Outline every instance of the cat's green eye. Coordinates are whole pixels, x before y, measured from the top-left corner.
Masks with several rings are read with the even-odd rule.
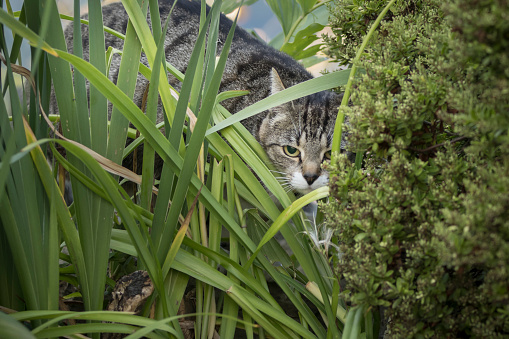
[[[284,153],[289,156],[292,157],[296,157],[300,155],[300,151],[296,148],[291,146],[286,145],[288,146],[283,146]]]
[[[326,151],[324,155],[324,159],[326,160],[330,160],[331,158],[331,150],[327,151]]]

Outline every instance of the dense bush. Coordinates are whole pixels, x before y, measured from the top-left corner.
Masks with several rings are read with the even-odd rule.
[[[342,108],[349,119],[349,143],[353,151],[366,152],[363,169],[357,170],[343,157],[332,165],[331,193],[333,202],[324,208],[330,226],[337,230],[342,254],[336,267],[347,285],[342,294],[354,305],[384,306],[389,322],[386,337],[496,337],[509,336],[509,1],[416,1],[397,1],[370,42],[358,66],[366,70],[356,81],[350,107]],[[350,62],[363,36],[387,1],[343,1],[335,4],[333,26],[339,38],[329,40],[329,54],[342,63]]]

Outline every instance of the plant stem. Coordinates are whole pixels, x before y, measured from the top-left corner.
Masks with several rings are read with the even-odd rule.
[[[366,36],[365,36],[361,45],[357,51],[356,56],[352,64],[352,67],[341,104],[341,106],[347,106],[351,93],[351,89],[353,85],[353,82],[357,68],[358,63],[364,50],[376,29],[387,12],[396,0],[391,0],[385,7],[374,22]],[[332,145],[331,151],[332,155],[332,164],[337,156],[335,155],[340,151],[341,141],[342,127],[344,118],[344,114],[338,114],[338,118],[336,120]]]
[[[311,13],[320,7],[327,3],[331,1],[332,0],[326,0],[316,4],[308,11],[302,14],[295,22],[290,29],[288,33],[285,37],[284,41],[280,49],[281,50],[283,49],[286,44],[288,44],[291,38],[302,21],[305,18]]]

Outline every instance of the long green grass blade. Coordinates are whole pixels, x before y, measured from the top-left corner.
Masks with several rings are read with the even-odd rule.
[[[200,57],[200,46],[205,44],[206,32],[205,30],[197,36],[196,46],[191,55],[187,75],[183,82],[180,95],[175,112],[172,128],[169,134],[169,141],[176,150],[180,146],[182,138],[182,133],[185,122],[186,113],[196,70],[198,65],[203,63]],[[168,202],[170,198],[170,186],[172,186],[174,171],[171,172],[165,165],[161,182],[162,191],[158,198],[156,205],[152,235],[152,239],[156,245],[156,248],[167,249],[171,241],[173,230],[175,229],[175,220],[169,218],[175,218],[177,211],[170,212],[167,218],[167,222],[163,222],[166,217]],[[193,172],[196,161],[192,161],[188,160],[187,168],[185,170]],[[168,229],[169,221],[174,224]],[[183,194],[182,191],[177,194]]]
[[[0,22],[8,26],[14,33],[19,35],[26,39],[31,45],[35,47],[39,47],[48,53],[57,56],[53,49],[48,43],[43,40],[35,33],[28,28],[17,20],[11,15],[4,10],[0,8]]]
[[[179,176],[175,190],[174,198],[170,207],[164,232],[160,240],[168,239],[175,228],[176,221],[182,207],[188,186],[194,171],[195,165],[199,154],[214,105],[216,96],[218,92],[223,72],[226,62],[226,58],[232,41],[235,23],[231,29],[227,38],[217,66],[214,71],[214,75],[209,87],[205,89],[205,93],[198,119],[191,136],[184,160],[182,171]],[[167,245],[161,242],[162,246],[158,248],[158,256],[163,255],[167,250]],[[220,6],[220,0],[213,5]]]
[[[129,98],[133,97],[135,90],[137,77],[138,73],[131,70],[138,68],[141,52],[141,44],[130,20],[126,30],[124,49],[120,63],[117,81],[117,85]],[[117,107],[113,107],[111,114],[108,142],[108,149],[106,155],[108,159],[120,164],[122,160],[122,156],[125,145],[128,125],[128,121],[119,111]],[[147,2],[141,10],[144,14],[147,10]]]
[[[60,57],[65,60],[72,63],[77,68],[107,96],[133,124],[145,137],[151,144],[158,154],[160,154],[164,161],[171,166],[173,171],[179,175],[183,163],[182,159],[175,149],[170,145],[168,141],[147,118],[135,104],[126,97],[124,93],[115,86],[103,75],[98,72],[86,62],[67,53],[62,51],[58,51]],[[244,245],[254,249],[254,245],[250,239],[239,229],[232,227],[237,224],[228,214],[227,212],[223,213],[224,209],[210,194],[207,189],[203,189],[200,199],[208,209],[219,217],[226,227],[230,227],[234,234],[241,240]],[[197,176],[194,174],[191,180],[190,194],[196,194],[200,188],[202,184]]]
[[[293,334],[286,332],[282,327],[272,323],[246,298],[246,294],[237,289],[235,286],[231,286],[227,291],[228,296],[238,304],[243,310],[247,311],[254,320],[263,328],[275,338],[297,338],[297,336]]]
[[[100,0],[88,0],[89,12],[89,63],[98,69],[101,73],[106,74],[105,41],[103,29],[103,20]],[[107,108],[107,101],[100,91],[92,85],[90,88],[90,116],[92,144],[92,149],[102,155],[106,155],[107,139],[107,123],[108,119]]]
[[[113,205],[87,192],[90,209],[89,213],[93,216],[88,224],[78,222],[78,226],[86,252],[87,269],[91,278],[92,290],[94,294],[90,301],[89,310],[99,310],[103,308],[104,291],[109,255],[109,241],[113,224]],[[106,97],[101,93],[100,89],[91,84],[89,88],[89,104],[91,148],[101,155],[106,155],[108,144],[108,106]],[[106,75],[105,37],[104,36],[101,0],[92,0],[88,2],[89,8],[89,30],[88,34],[89,50],[89,62],[97,70]],[[110,126],[112,131],[118,127],[114,125]],[[79,131],[83,134],[87,131]]]
[[[146,18],[136,0],[123,0],[122,2],[136,31],[136,32],[146,54],[148,62],[151,68],[153,68],[157,47],[149,27],[147,23]],[[162,70],[159,75],[159,91],[164,108],[170,123],[173,121],[175,109],[174,100],[170,93],[170,89],[167,83],[166,73]]]
[[[128,334],[132,333],[138,329],[138,327],[123,324],[105,323],[94,323],[92,324],[79,324],[54,328],[45,329],[38,333],[38,338],[73,338],[73,335],[77,335],[74,338],[83,338],[82,333],[90,333],[93,335],[98,335],[105,333],[113,333]],[[150,333],[145,336],[152,339],[162,339],[166,337],[154,333]]]
[[[327,197],[329,193],[329,187],[322,187],[315,190],[298,199],[287,208],[280,215],[262,239],[256,250],[251,257],[246,265],[249,267],[254,261],[256,257],[260,251],[263,245],[265,244],[278,233],[281,228],[297,213],[301,211],[303,207],[312,202]]]
[[[0,311],[0,337],[5,338],[31,339],[35,339],[36,338],[24,325],[17,321],[12,317]]]
[[[154,124],[157,122],[158,106],[159,101],[157,88],[159,83],[159,75],[161,68],[161,62],[157,62],[157,60],[163,61],[164,45],[164,39],[160,38],[159,39],[158,47],[155,58],[154,71],[151,78],[147,100],[147,107],[146,112],[147,116]],[[150,209],[152,198],[152,186],[154,178],[154,170],[155,152],[151,146],[148,143],[144,145],[143,158],[143,178],[140,195],[141,195],[141,206],[147,209]],[[167,20],[164,31],[164,36],[165,36],[169,21]],[[154,33],[155,35],[158,31],[157,27],[153,27]],[[151,9],[153,12],[155,9]]]
[[[271,108],[301,97],[337,87],[346,84],[350,73],[350,69],[346,69],[324,75],[320,77],[309,80],[286,89],[280,92],[270,96],[244,109],[222,122],[214,126],[207,131],[207,135],[211,134],[235,123]]]
[[[158,323],[158,328],[173,334],[176,334],[175,329],[163,323],[157,322],[152,319],[138,316],[124,312],[100,311],[73,312],[57,311],[50,312],[46,311],[41,311],[37,312],[26,311],[10,315],[19,321],[35,319],[51,319],[33,330],[32,334],[39,334],[52,325],[68,319],[93,320],[100,321],[117,322],[137,326],[149,326]],[[72,332],[76,334],[80,332]],[[100,325],[96,323],[95,325]]]
[[[86,81],[83,75],[79,71],[75,70],[73,76],[75,92],[77,123],[79,137],[78,141],[87,147],[91,147],[91,141],[88,95],[86,85]],[[77,23],[79,22],[81,13],[79,0],[74,0],[74,15],[73,38],[73,54],[81,58],[83,57],[83,48],[81,30],[81,25]]]
[[[348,312],[346,319],[344,330],[342,338],[347,339],[355,339],[360,337],[361,333],[361,325],[363,316],[365,311],[365,307],[356,306],[358,307],[351,308]]]
[[[164,291],[163,284],[163,279],[161,271],[161,267],[148,246],[136,222],[132,216],[130,210],[127,206],[133,203],[129,200],[124,200],[118,191],[119,187],[117,183],[95,162],[89,154],[80,148],[73,144],[65,141],[59,141],[67,150],[83,159],[89,169],[93,174],[96,179],[104,188],[111,200],[113,205],[129,233],[138,254],[138,258],[142,260],[154,284],[156,289],[161,296],[162,307],[166,317],[168,314],[168,306],[167,295]]]
[[[345,106],[349,104],[350,94],[357,69],[357,65],[370,39],[373,35],[376,29],[379,25],[381,21],[385,16],[387,12],[396,0],[391,0],[384,8],[370,28],[361,45],[357,50],[356,56],[352,63],[352,67],[346,84],[345,89],[344,95],[340,106]],[[336,121],[335,130],[331,147],[332,159],[331,161],[334,162],[335,158],[335,154],[340,151],[341,141],[341,135],[340,131],[342,127],[344,117],[341,114]],[[338,135],[336,135],[336,131],[338,131]]]

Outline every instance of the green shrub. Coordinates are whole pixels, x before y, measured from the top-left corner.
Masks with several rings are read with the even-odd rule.
[[[356,80],[350,106],[341,110],[349,117],[348,131],[350,147],[357,152],[366,152],[363,169],[358,170],[343,157],[332,165],[331,192],[333,202],[324,207],[329,226],[336,229],[342,254],[336,267],[347,285],[342,293],[353,305],[384,306],[389,322],[386,335],[392,337],[496,337],[509,335],[509,51],[509,1],[463,2],[465,1],[397,1],[370,42],[359,65],[366,72]],[[334,5],[332,22],[336,33],[344,34],[344,45],[329,39],[329,53],[343,63],[350,62],[362,37],[386,1],[344,1]]]
[[[24,1],[20,13],[0,9],[0,60],[6,64],[0,84],[4,94],[0,100],[0,338],[12,338],[14,332],[25,337],[57,337],[83,335],[99,339],[102,333],[132,334],[136,337],[185,337],[179,319],[187,315],[194,337],[249,338],[339,338],[344,328],[344,301],[331,297],[339,286],[325,256],[316,251],[307,234],[311,234],[300,208],[329,194],[325,186],[297,200],[276,178],[263,150],[251,134],[219,103],[237,93],[218,91],[232,35],[227,37],[218,60],[204,53],[216,50],[218,40],[205,38],[217,35],[221,1],[215,1],[206,18],[203,10],[202,24],[185,76],[168,64],[161,63],[164,47],[157,1],[122,1],[130,17],[116,85],[105,76],[114,49],[105,53],[100,1],[89,1],[89,34],[90,64],[81,58],[80,39],[75,35],[74,55],[67,53],[60,18],[70,19],[58,12],[55,1]],[[320,58],[309,56],[321,47],[309,46],[319,25],[309,23],[323,15],[323,0],[290,0],[277,15],[285,25],[280,47],[309,64]],[[236,115],[254,114],[289,101],[347,82],[349,70],[326,75],[277,93]],[[150,291],[149,276],[154,290],[138,316],[118,311],[117,297],[126,291],[119,304],[142,299],[128,275],[137,269],[135,276],[143,278],[143,295]],[[64,136],[74,142],[48,137],[48,127],[41,114],[49,111],[50,92],[54,92],[60,114],[49,119],[59,120]],[[144,144],[142,172],[139,178],[118,165],[139,142]],[[132,101],[137,68],[150,82],[145,113]],[[74,203],[67,207],[62,196],[65,184],[63,169],[68,170]],[[161,179],[157,184],[157,201],[153,193],[155,152],[163,161]],[[183,82],[177,100],[169,90],[166,71]],[[106,173],[114,168],[137,184],[128,194],[119,184],[117,172]],[[160,133],[155,114],[160,101],[166,112],[165,135]],[[280,230],[293,254],[290,258],[273,236]],[[30,56],[31,71],[16,65],[17,59]],[[19,73],[34,80],[33,86],[20,86]],[[23,39],[34,46],[29,55],[19,50]],[[44,149],[51,148],[55,165],[52,172]],[[151,68],[139,64],[142,48]],[[79,27],[79,6],[75,6],[74,27]],[[88,95],[86,81],[100,93]],[[55,151],[55,146],[65,149],[67,160]],[[27,89],[23,94],[30,104],[19,98],[20,87]],[[108,100],[114,107],[108,122]],[[135,140],[124,149],[127,136]],[[229,242],[229,252],[219,245]],[[152,26],[146,20],[148,9]]]

